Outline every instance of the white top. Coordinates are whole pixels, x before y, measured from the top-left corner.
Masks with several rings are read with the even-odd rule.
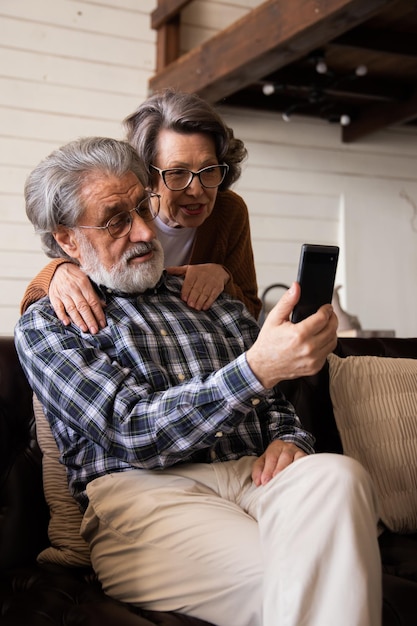
[[[192,247],[196,233],[196,228],[184,227],[175,228],[167,225],[157,216],[154,221],[154,223],[158,238],[161,243],[164,250],[165,266],[178,266],[188,264],[190,258]]]

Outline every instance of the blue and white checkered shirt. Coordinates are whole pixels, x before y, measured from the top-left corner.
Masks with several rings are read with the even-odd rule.
[[[54,313],[48,299],[43,299],[32,305],[17,323],[15,337],[19,357],[32,388],[44,407],[68,474],[70,489],[83,508],[87,506],[86,483],[106,473],[136,468],[159,469],[183,462],[215,462],[236,459],[244,455],[260,455],[271,441],[278,438],[294,443],[308,453],[313,452],[313,438],[302,429],[293,409],[277,389],[273,391],[264,389],[247,364],[245,352],[252,344],[258,333],[258,326],[241,303],[224,294],[205,313],[190,309],[180,298],[182,278],[164,275],[157,288],[140,295],[117,294],[105,290],[107,326],[96,335],[81,332],[75,325],[64,327]]]

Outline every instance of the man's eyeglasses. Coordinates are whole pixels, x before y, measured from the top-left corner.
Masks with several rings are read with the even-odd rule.
[[[79,225],[76,227],[86,229],[107,230],[112,238],[116,239],[125,237],[130,233],[133,221],[133,213],[135,212],[140,218],[146,222],[152,221],[158,215],[160,207],[160,195],[153,193],[149,193],[144,199],[140,201],[138,205],[129,211],[124,211],[116,214],[103,226],[95,226]]]
[[[186,189],[191,183],[196,175],[199,179],[200,183],[204,188],[216,188],[222,183],[229,169],[228,164],[222,164],[205,167],[196,172],[182,168],[161,169],[151,165],[149,166],[158,172],[167,188],[173,191],[178,191]]]

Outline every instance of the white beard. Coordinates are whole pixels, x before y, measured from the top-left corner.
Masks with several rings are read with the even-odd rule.
[[[79,232],[79,240],[82,262],[81,269],[98,285],[102,285],[110,289],[127,293],[142,293],[148,289],[156,286],[164,269],[164,256],[161,243],[155,239],[149,243],[145,242],[139,243],[124,253],[118,262],[108,270],[101,265],[98,253],[84,234]],[[133,266],[129,266],[129,259],[148,252],[153,250],[153,256],[149,261]]]

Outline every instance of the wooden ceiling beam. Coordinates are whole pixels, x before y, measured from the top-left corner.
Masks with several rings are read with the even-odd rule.
[[[151,15],[151,28],[157,30],[179,16],[181,10],[187,6],[192,0],[158,0],[158,5]]]
[[[407,122],[417,118],[417,88],[408,99],[395,103],[370,106],[365,113],[358,119],[353,121],[349,126],[343,127],[342,132],[342,142],[347,143],[355,141],[369,134],[393,125]]]
[[[180,19],[178,14],[168,22],[163,24],[158,30],[157,45],[156,71],[158,72],[164,68],[170,63],[179,57],[180,51]]]
[[[157,8],[151,13],[151,25],[153,29],[157,30],[157,48],[156,69],[157,73],[180,56],[180,26],[181,10],[187,6],[191,0],[159,0]]]
[[[247,15],[196,48],[172,62],[149,80],[150,91],[157,91],[169,87],[198,93],[210,102],[215,103],[259,80],[264,76],[300,58],[374,16],[385,7],[395,4],[395,0],[281,0],[267,0]]]

